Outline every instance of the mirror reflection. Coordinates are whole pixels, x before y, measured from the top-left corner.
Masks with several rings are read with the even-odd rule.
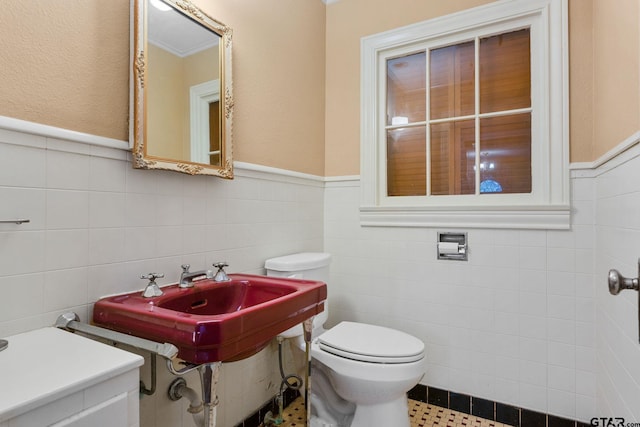
[[[136,126],[138,131],[134,136],[134,166],[151,169],[168,169],[194,174],[209,174],[232,178],[231,139],[231,115],[232,109],[230,59],[231,37],[230,29],[207,15],[188,0],[135,0],[139,8],[135,22],[136,46],[146,46],[146,57],[140,62],[140,54],[134,61],[141,87],[135,92]],[[146,32],[143,26],[146,11]]]

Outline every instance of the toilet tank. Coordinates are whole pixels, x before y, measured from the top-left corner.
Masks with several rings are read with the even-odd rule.
[[[303,252],[269,259],[265,261],[265,268],[268,276],[291,278],[319,281],[326,283],[329,289],[329,268],[331,259],[331,255],[327,253],[313,252]],[[324,310],[314,318],[313,326],[314,330],[321,328],[328,318],[328,305],[326,300]],[[298,326],[291,329],[281,335],[288,337],[294,336],[302,334],[302,328]]]
[[[329,268],[331,257],[329,253],[308,252],[304,252],[268,259],[265,263],[265,267],[268,276],[285,277],[322,281],[327,283],[329,279]]]

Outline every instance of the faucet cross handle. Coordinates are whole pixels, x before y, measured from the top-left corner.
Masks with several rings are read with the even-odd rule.
[[[145,279],[150,281],[151,282],[156,282],[154,281],[158,278],[164,278],[164,273],[149,273],[145,275],[141,275],[140,279]]]
[[[142,296],[146,298],[154,297],[159,296],[163,294],[163,292],[160,288],[155,281],[158,278],[163,278],[165,274],[161,273],[148,273],[147,275],[143,275],[139,278],[149,280],[149,282],[143,292]]]
[[[185,264],[181,265],[181,266],[183,273],[189,273],[190,265],[191,264]]]
[[[225,261],[221,262],[217,262],[213,264],[213,267],[217,268],[218,270],[215,274],[214,278],[212,279],[216,282],[224,282],[232,280],[228,277],[228,276],[224,270],[224,267],[228,267],[229,264]]]

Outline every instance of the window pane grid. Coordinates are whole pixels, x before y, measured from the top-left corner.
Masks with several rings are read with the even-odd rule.
[[[423,122],[409,123],[405,125],[399,126],[387,126],[386,129],[392,129],[401,127],[405,127],[418,126],[427,124],[434,124],[451,122],[463,120],[473,120],[477,117],[481,119],[501,116],[518,114],[523,113],[530,113],[532,110],[531,106],[527,108],[525,108],[510,110],[493,112],[489,113],[481,113],[476,115],[472,115],[455,117],[444,118],[440,119],[432,119],[427,122]]]
[[[531,97],[529,29],[487,37],[476,36],[474,40],[450,46],[430,48],[387,60],[387,122],[384,128],[387,133],[387,196],[480,194],[503,191],[490,173],[497,167],[509,167],[516,165],[523,170],[526,182],[518,187],[524,191],[504,191],[514,193],[531,191],[531,168],[530,135]],[[488,148],[484,147],[483,123],[490,118],[507,116],[528,117],[529,137],[520,130],[521,141],[511,141],[506,154],[494,143],[496,139],[486,141]],[[391,78],[390,73],[402,74],[405,58],[414,69],[423,66],[422,74],[412,73],[410,85],[399,84]],[[522,152],[523,142],[529,146],[522,161],[513,157],[515,152]],[[515,58],[520,64],[511,65],[509,55],[500,50],[517,51]],[[423,161],[409,160],[410,154],[417,155],[417,149],[424,154]],[[413,134],[410,144],[402,141],[408,137],[400,137],[404,129]],[[423,149],[419,148],[418,134],[424,136]],[[500,86],[504,77],[507,81],[506,88]],[[401,177],[403,182],[390,182]],[[523,169],[523,161],[530,164]],[[424,101],[418,101],[421,92]],[[504,129],[515,127],[512,123]],[[425,179],[422,184],[415,181]],[[391,133],[398,134],[391,139]],[[486,160],[493,156],[493,161]]]
[[[406,128],[422,126],[426,126],[428,122],[426,121],[420,121],[418,122],[409,122],[405,124],[397,125],[389,125],[385,126],[385,130],[389,130]]]

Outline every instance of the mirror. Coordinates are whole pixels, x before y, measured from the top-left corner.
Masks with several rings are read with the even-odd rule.
[[[130,124],[134,167],[144,169],[165,169],[191,174],[213,175],[233,179],[232,144],[232,127],[233,105],[231,59],[232,30],[205,13],[189,0],[133,0],[132,101]]]

